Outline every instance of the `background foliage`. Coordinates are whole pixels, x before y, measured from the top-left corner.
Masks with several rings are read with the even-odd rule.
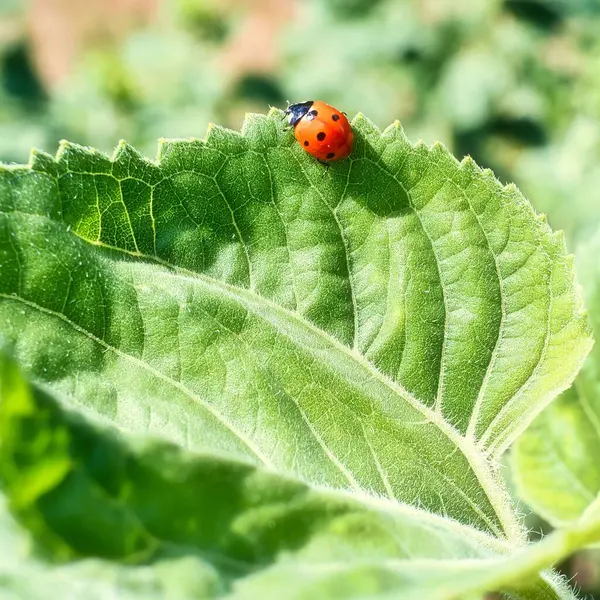
[[[239,129],[245,111],[266,112],[268,105],[286,106],[284,102],[316,97],[330,102],[351,114],[361,111],[382,127],[399,118],[411,139],[442,140],[458,156],[470,153],[482,166],[491,167],[503,182],[515,181],[538,211],[547,213],[552,228],[565,230],[571,251],[592,237],[600,223],[600,3],[596,0],[283,0],[277,2],[242,0],[164,0],[84,3],[49,0],[0,0],[0,160],[25,163],[32,145],[52,152],[61,137],[109,152],[122,137],[149,156],[155,156],[157,137],[202,137],[210,120]],[[600,563],[591,553],[564,567],[568,575],[579,573],[577,582],[587,593],[600,593],[597,573]],[[573,391],[552,409],[565,412],[577,397]],[[600,305],[588,302],[594,324]],[[598,477],[588,472],[592,494]],[[531,521],[534,527],[548,528],[545,522]]]
[[[600,60],[600,4],[595,0],[482,0],[457,2],[409,0],[320,0],[269,2],[182,0],[113,3],[110,28],[102,19],[90,20],[89,11],[57,1],[21,3],[3,1],[0,37],[2,84],[0,91],[0,160],[26,162],[31,145],[49,149],[62,137],[110,152],[121,137],[153,157],[157,137],[202,136],[209,120],[239,129],[245,111],[264,111],[268,104],[284,106],[286,99],[323,98],[352,114],[360,110],[382,127],[399,118],[411,139],[441,140],[457,155],[470,154],[506,181],[514,181],[539,210],[548,213],[551,225],[577,237],[591,232],[600,216],[600,203],[594,201],[600,178],[600,92],[597,76]]]

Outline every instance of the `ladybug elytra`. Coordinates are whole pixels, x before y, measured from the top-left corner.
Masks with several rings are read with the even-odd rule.
[[[307,101],[291,105],[285,111],[289,123],[294,129],[295,138],[307,152],[322,162],[335,161],[346,158],[352,151],[354,138],[350,124],[345,114],[325,103],[320,101]]]

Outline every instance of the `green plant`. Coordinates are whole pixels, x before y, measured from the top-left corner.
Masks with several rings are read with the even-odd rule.
[[[494,590],[519,599],[575,597],[551,567],[554,562],[600,538],[597,506],[535,546],[527,546],[524,529],[495,463],[550,400],[570,385],[592,345],[586,318],[561,234],[553,233],[513,185],[506,187],[468,158],[459,164],[443,146],[410,145],[397,123],[382,133],[360,115],[355,120],[355,154],[326,171],[297,145],[278,110],[267,116],[250,115],[241,134],[212,126],[205,141],[162,141],[157,162],[148,161],[123,142],[111,160],[96,151],[64,143],[55,159],[37,151],[27,167],[4,167],[0,173],[0,319],[4,353],[0,393],[0,479],[9,510],[2,515],[2,542],[12,552],[26,534],[35,539],[37,552],[20,563],[0,566],[8,588],[42,598],[51,590],[75,598],[91,581],[98,597],[118,591],[123,597],[348,598],[472,599]]]
[[[600,450],[600,348],[595,346],[571,388],[539,416],[517,443],[513,455],[513,469],[520,494],[539,514],[556,527],[564,526],[581,516],[600,492],[600,471],[596,458]],[[597,307],[600,300],[600,271],[598,260],[600,249],[600,236],[597,232],[589,241],[581,246],[577,253],[579,260],[579,273],[590,310],[590,321],[595,334],[600,334],[600,312]]]

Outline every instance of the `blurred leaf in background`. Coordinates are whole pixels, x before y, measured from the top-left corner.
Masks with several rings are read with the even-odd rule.
[[[209,0],[174,0],[170,2],[91,2],[72,10],[73,3],[42,0],[13,7],[9,33],[0,37],[2,79],[0,119],[0,161],[25,162],[31,146],[50,147],[65,137],[109,152],[122,137],[152,156],[158,137],[202,137],[213,119],[239,128],[246,110],[264,110],[270,104],[282,104],[284,100],[271,72],[275,65],[273,39],[280,22],[289,18],[289,2],[282,2],[271,12],[268,2],[246,3]],[[257,29],[261,31],[260,44],[254,38]]]
[[[33,0],[29,3],[4,2],[0,37],[2,84],[0,91],[0,160],[25,162],[30,146],[53,147],[58,139],[66,138],[108,151],[123,137],[151,156],[157,137],[201,137],[211,120],[238,128],[246,111],[265,111],[268,105],[284,106],[286,100],[323,99],[352,114],[361,110],[382,127],[399,118],[410,137],[446,143],[457,155],[471,154],[482,165],[491,167],[505,181],[515,181],[541,212],[547,212],[552,226],[565,229],[572,239],[585,237],[600,218],[600,207],[595,191],[600,181],[600,94],[597,76],[600,65],[600,5],[597,0],[482,0],[454,2],[423,0],[318,0],[270,2],[199,0],[92,2],[73,10],[73,3],[55,0]]]

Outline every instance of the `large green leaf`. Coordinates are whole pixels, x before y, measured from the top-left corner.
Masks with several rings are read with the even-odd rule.
[[[355,118],[356,148],[351,158],[326,170],[298,147],[278,110],[267,117],[249,116],[242,135],[213,126],[205,141],[162,142],[157,163],[144,160],[123,143],[112,160],[92,150],[63,143],[56,159],[36,152],[29,167],[5,168],[0,174],[0,321],[4,338],[30,379],[56,392],[71,406],[129,431],[157,435],[198,452],[245,461],[320,488],[344,490],[359,498],[403,503],[470,526],[518,547],[524,536],[493,462],[552,398],[569,385],[592,344],[564,245],[513,186],[505,188],[468,158],[460,164],[441,146],[410,145],[397,124],[380,133],[364,117]]]
[[[233,599],[270,598],[353,598],[396,597],[434,600],[480,598],[486,590],[503,590],[513,598],[573,598],[563,584],[549,573],[539,577],[537,573],[572,550],[575,543],[588,543],[599,537],[597,519],[533,548],[511,553],[508,545],[477,530],[414,508],[381,500],[354,498],[343,492],[317,489],[244,462],[206,453],[192,454],[165,443],[116,435],[64,410],[45,391],[30,388],[12,363],[2,359],[0,378],[0,477],[14,512],[40,543],[39,548],[56,556],[81,558],[75,563],[50,568],[25,549],[23,532],[2,506],[0,512],[0,542],[6,558],[0,566],[3,589],[17,597],[47,598],[50,592],[62,598],[77,598],[90,587],[91,598],[131,598],[142,597],[203,598],[225,596]]]
[[[559,526],[579,517],[600,492],[600,466],[596,458],[600,455],[600,347],[596,344],[571,388],[539,415],[515,446],[512,456],[513,471],[520,495],[527,503],[552,524]],[[600,264],[598,260],[600,253],[600,233],[578,249],[578,269],[590,311],[590,322],[596,335],[600,334]]]

